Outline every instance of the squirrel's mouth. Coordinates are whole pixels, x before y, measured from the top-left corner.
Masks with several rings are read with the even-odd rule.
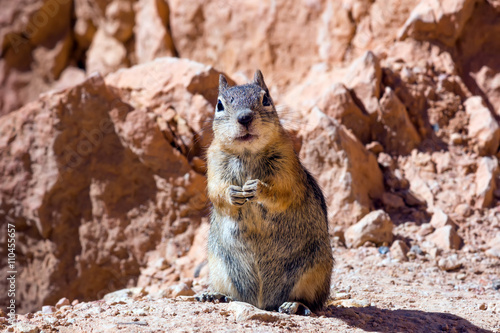
[[[237,142],[238,141],[244,142],[254,140],[252,139],[256,138],[256,136],[249,133],[246,134],[246,135],[239,137],[236,138]]]

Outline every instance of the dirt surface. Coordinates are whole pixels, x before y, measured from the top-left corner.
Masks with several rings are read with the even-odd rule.
[[[162,297],[146,290],[130,289],[130,296],[123,296],[124,292],[105,301],[82,302],[73,306],[64,306],[49,314],[41,311],[20,316],[17,325],[2,328],[9,332],[38,332],[36,328],[44,332],[235,332],[243,331],[256,332],[283,332],[287,331],[304,332],[500,332],[500,291],[494,289],[494,282],[499,289],[499,262],[478,253],[460,253],[461,268],[448,272],[441,270],[428,254],[419,255],[413,260],[403,263],[391,258],[390,254],[381,255],[376,247],[364,247],[357,249],[347,249],[340,247],[334,250],[336,261],[332,283],[332,298],[325,309],[309,317],[294,315],[290,316],[273,312],[262,311],[239,302],[213,304],[195,302],[192,296],[180,296],[176,298]],[[193,290],[199,292],[204,290],[204,279],[194,279]]]

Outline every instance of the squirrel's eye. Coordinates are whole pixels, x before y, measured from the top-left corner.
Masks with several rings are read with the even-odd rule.
[[[269,106],[271,105],[271,101],[270,98],[266,92],[263,96],[262,103],[263,106]]]
[[[218,113],[219,111],[223,111],[224,109],[224,107],[221,101],[219,100],[218,99],[217,108]]]

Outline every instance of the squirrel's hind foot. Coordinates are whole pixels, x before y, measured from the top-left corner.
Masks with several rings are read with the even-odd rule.
[[[223,303],[227,303],[233,300],[232,299],[231,297],[217,292],[206,292],[195,296],[195,299],[200,302],[204,302]]]
[[[285,302],[280,306],[278,311],[281,313],[302,315],[307,316],[311,315],[311,311],[307,306],[302,303],[298,302]]]

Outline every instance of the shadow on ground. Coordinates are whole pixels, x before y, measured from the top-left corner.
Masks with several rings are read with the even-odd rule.
[[[491,331],[480,328],[471,323],[465,319],[452,314],[435,312],[428,312],[416,310],[397,309],[399,310],[381,309],[375,307],[357,308],[346,308],[331,306],[318,314],[328,317],[337,318],[353,327],[357,327],[368,332],[409,332],[416,333],[423,332],[427,333],[432,332],[450,332],[454,333],[469,332],[490,333]]]

